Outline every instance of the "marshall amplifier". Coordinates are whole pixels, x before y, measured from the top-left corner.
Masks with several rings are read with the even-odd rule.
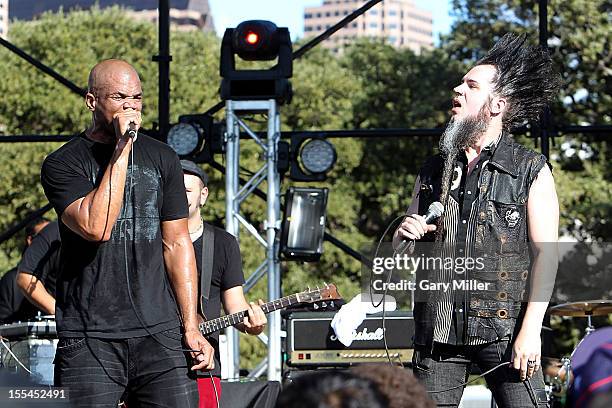
[[[335,312],[294,312],[286,315],[286,326],[287,334],[285,351],[286,355],[286,364],[291,367],[302,367],[306,368],[314,366],[340,367],[359,363],[388,361],[383,338],[383,330],[382,313],[368,315],[364,321],[353,333],[354,339],[350,347],[346,347],[338,341],[330,325]],[[410,363],[412,358],[414,326],[412,312],[402,311],[386,312],[385,319],[385,330],[389,356],[394,362]]]

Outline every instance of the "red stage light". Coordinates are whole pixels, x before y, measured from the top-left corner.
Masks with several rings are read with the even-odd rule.
[[[257,33],[253,32],[249,32],[246,37],[246,42],[251,45],[255,45],[259,40],[259,36]]]

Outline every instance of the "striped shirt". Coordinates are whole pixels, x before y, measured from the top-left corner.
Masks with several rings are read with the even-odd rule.
[[[477,162],[472,171],[468,173],[468,162],[465,152],[461,152],[457,157],[451,183],[448,202],[445,208],[444,225],[447,238],[444,243],[441,256],[444,260],[449,257],[454,259],[472,257],[475,238],[476,217],[479,204],[479,181],[481,170],[492,156],[494,145],[490,145],[482,149]],[[482,344],[486,342],[476,337],[467,331],[468,293],[457,290],[451,285],[447,291],[442,291],[438,300],[434,330],[434,341],[441,343],[458,345],[467,344]],[[454,279],[470,279],[467,268],[464,275],[459,275],[451,268],[443,268],[439,272],[439,282],[453,282]]]

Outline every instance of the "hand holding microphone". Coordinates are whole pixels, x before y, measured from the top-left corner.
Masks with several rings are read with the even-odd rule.
[[[414,214],[408,215],[400,225],[396,231],[396,236],[401,240],[395,250],[396,253],[403,253],[413,242],[421,239],[426,234],[436,230],[436,225],[431,223],[441,216],[444,211],[444,208],[441,203],[436,201],[430,205],[425,216]]]
[[[127,136],[135,140],[137,136],[138,130],[141,124],[141,113],[136,110],[127,110],[116,113],[114,116],[113,122],[117,139],[120,139]]]

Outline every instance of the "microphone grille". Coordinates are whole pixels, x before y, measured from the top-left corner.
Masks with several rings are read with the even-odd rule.
[[[444,207],[443,206],[440,202],[436,201],[431,204],[428,209],[428,213],[430,213],[436,217],[436,218],[441,216],[442,215],[444,211]]]

